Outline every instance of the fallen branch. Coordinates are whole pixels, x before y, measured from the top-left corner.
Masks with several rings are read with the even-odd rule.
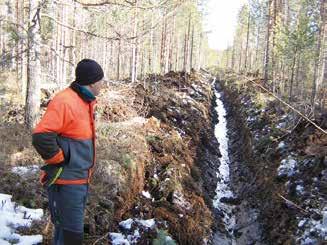
[[[320,131],[324,133],[325,134],[327,134],[327,131],[323,129],[318,125],[302,113],[291,105],[279,98],[278,96],[271,92],[266,88],[252,80],[247,79],[249,80],[248,81],[252,83],[271,95],[272,96],[295,112],[311,124],[315,127]]]
[[[300,118],[293,128],[291,130],[287,129],[287,133],[286,133],[275,140],[278,142],[282,140],[296,130],[296,129],[300,124],[302,122],[302,118]]]
[[[305,210],[298,205],[291,201],[285,198],[285,197],[278,193],[277,195],[286,202],[286,204],[296,208],[303,212],[303,213],[308,214],[308,211]]]
[[[108,232],[96,240],[93,244],[94,245],[96,244],[107,237],[109,234],[109,232]]]

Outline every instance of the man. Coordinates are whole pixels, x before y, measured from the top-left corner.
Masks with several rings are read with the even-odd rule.
[[[96,101],[96,97],[99,93],[104,74],[100,65],[93,60],[85,59],[78,63],[75,73],[76,79],[70,86],[57,94],[49,104],[46,112],[41,120],[33,132],[33,145],[37,151],[45,161],[46,165],[42,168],[40,180],[43,185],[47,187],[51,220],[55,227],[54,240],[54,245],[74,245],[82,244],[83,240],[84,221],[83,223],[88,188],[93,166],[95,162],[95,137],[94,114],[94,105]]]

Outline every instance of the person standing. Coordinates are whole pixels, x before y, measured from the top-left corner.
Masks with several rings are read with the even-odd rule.
[[[89,59],[83,59],[77,65],[75,72],[76,79],[70,86],[57,94],[50,102],[44,115],[33,131],[32,138],[32,143],[36,150],[45,161],[46,165],[41,168],[40,182],[47,190],[51,220],[55,228],[53,242],[56,245],[78,245],[83,243],[84,229],[84,213],[88,191],[88,186],[92,173],[92,169],[95,163],[95,139],[94,106],[96,102],[96,97],[99,93],[103,82],[104,73],[102,68],[96,61]]]

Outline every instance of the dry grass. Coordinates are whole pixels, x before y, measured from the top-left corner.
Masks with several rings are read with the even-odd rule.
[[[41,163],[42,161],[32,146],[31,141],[31,133],[24,125],[17,123],[10,124],[0,125],[0,136],[1,140],[0,147],[0,162],[6,165],[10,166],[23,165],[29,165]]]

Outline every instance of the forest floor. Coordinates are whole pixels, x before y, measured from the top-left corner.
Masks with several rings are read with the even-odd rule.
[[[213,76],[205,72],[188,74],[170,72],[164,76],[150,75],[143,81],[132,84],[127,81],[111,82],[98,100],[97,117],[97,163],[88,199],[85,224],[86,244],[107,244],[108,239],[114,244],[217,244],[214,237],[215,232],[226,232],[223,220],[225,214],[212,207],[219,178],[217,174],[220,163],[219,143],[214,133],[214,128],[218,121],[218,116],[215,110],[215,90],[220,92],[226,109],[229,145],[231,187],[236,197],[223,201],[232,207],[237,222],[230,233],[238,244],[322,244],[326,240],[327,220],[326,198],[327,169],[325,157],[327,138],[312,126],[284,108],[272,98],[247,85],[246,78],[227,73],[212,87]],[[30,132],[23,125],[23,108],[13,87],[3,87],[5,93],[0,97],[1,108],[0,136],[2,140],[0,151],[0,193],[11,194],[15,202],[29,208],[41,208],[45,211],[42,219],[35,220],[30,227],[10,228],[22,235],[43,234],[43,244],[50,244],[52,227],[49,223],[46,194],[38,182],[37,167],[43,164],[32,147]],[[53,93],[43,90],[42,105],[46,105]],[[317,117],[317,123],[327,129],[327,122]],[[17,166],[25,167],[17,172]]]

